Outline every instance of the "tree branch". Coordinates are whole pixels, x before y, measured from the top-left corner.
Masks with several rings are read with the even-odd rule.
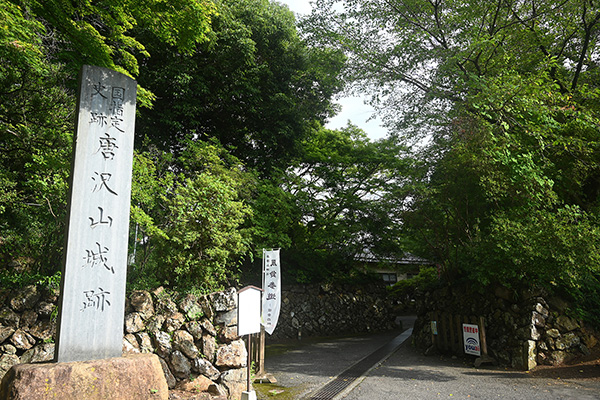
[[[580,52],[580,56],[578,61],[571,85],[571,90],[575,90],[577,86],[578,82],[583,66],[585,58],[587,54],[591,39],[592,33],[594,27],[600,20],[600,13],[596,14],[595,18],[591,21],[589,25],[586,22],[586,13],[587,9],[585,5],[584,5],[582,13],[582,20],[585,31],[584,41]]]

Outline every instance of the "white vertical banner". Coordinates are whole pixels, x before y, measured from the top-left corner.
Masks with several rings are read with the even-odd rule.
[[[263,249],[263,289],[262,312],[262,323],[265,327],[265,331],[271,335],[275,329],[280,314],[281,294],[280,263],[280,250],[267,250]]]

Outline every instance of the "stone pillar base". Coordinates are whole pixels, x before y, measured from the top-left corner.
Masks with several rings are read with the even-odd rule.
[[[243,391],[242,394],[241,400],[257,400],[256,392],[254,391]]]
[[[21,364],[13,366],[6,374],[2,380],[0,388],[0,400],[12,400],[31,399],[42,400],[49,399],[72,400],[128,400],[135,399],[168,400],[168,386],[158,356],[151,354],[137,354],[124,357],[96,360],[75,362],[36,364]]]

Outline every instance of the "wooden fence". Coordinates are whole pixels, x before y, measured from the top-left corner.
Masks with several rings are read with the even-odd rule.
[[[463,328],[463,324],[470,324],[477,325],[479,329],[481,356],[476,359],[475,364],[477,366],[484,362],[496,362],[487,354],[487,343],[485,330],[484,317],[458,315],[450,313],[434,311],[433,314],[431,331],[433,347],[443,353],[448,353],[458,355],[464,355]]]

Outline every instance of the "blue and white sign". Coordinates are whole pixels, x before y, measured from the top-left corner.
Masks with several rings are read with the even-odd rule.
[[[462,324],[463,329],[464,349],[465,354],[481,356],[480,343],[479,329],[478,325],[470,324]]]

